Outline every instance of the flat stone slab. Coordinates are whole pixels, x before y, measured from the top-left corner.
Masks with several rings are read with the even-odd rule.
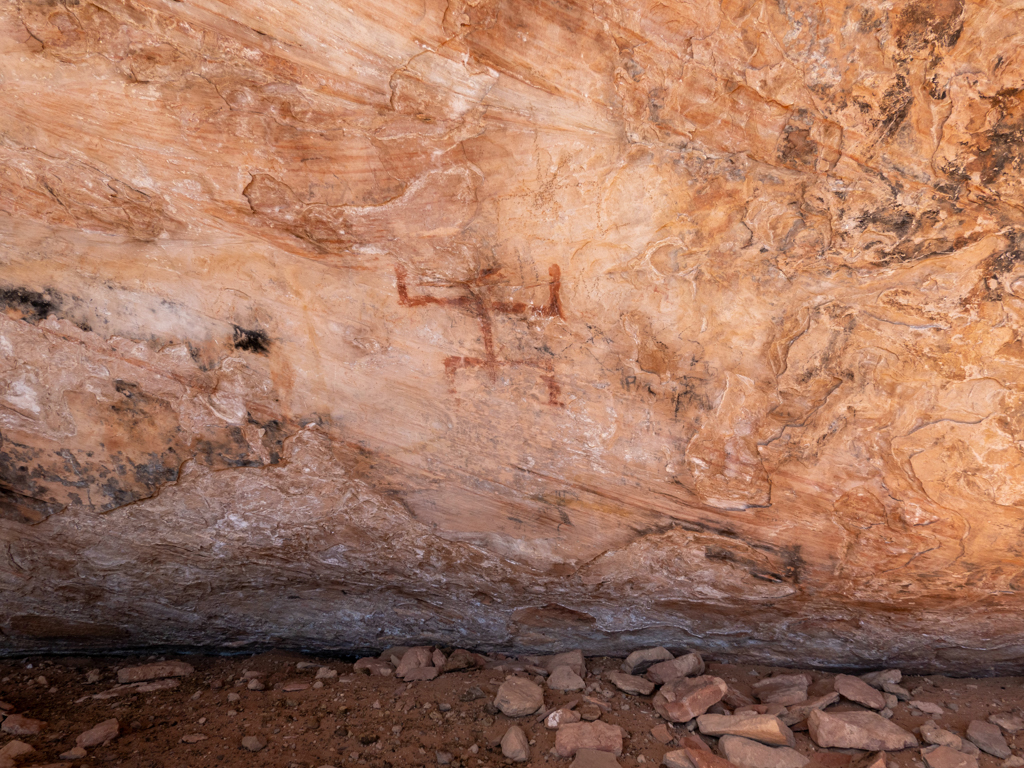
[[[872,751],[894,751],[916,746],[919,742],[914,735],[873,712],[847,712],[830,714],[817,710],[812,710],[807,717],[808,728],[811,738],[819,747],[828,748],[836,747]]]
[[[740,768],[803,768],[810,760],[788,746],[772,747],[756,741],[733,735],[724,735],[719,742],[719,750],[726,759]]]

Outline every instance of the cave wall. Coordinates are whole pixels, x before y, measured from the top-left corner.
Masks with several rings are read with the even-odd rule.
[[[1023,668],[1024,368],[1024,8],[1016,2],[779,0],[305,0],[22,0],[0,8],[0,653],[174,645],[242,648],[271,644],[345,651],[411,641],[485,648],[621,652],[646,643],[698,648],[719,657],[840,666],[887,664],[966,671]]]

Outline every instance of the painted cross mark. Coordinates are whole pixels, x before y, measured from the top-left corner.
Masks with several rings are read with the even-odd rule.
[[[492,381],[496,381],[499,367],[525,367],[539,370],[539,377],[546,385],[549,405],[558,406],[565,405],[560,401],[561,389],[555,374],[553,361],[541,358],[521,359],[500,358],[495,349],[493,315],[498,314],[526,319],[532,317],[550,318],[555,317],[564,318],[560,294],[561,286],[561,269],[557,264],[549,266],[548,301],[543,306],[535,306],[527,303],[496,300],[488,295],[492,287],[484,281],[494,276],[500,270],[491,270],[471,281],[451,283],[444,288],[456,288],[462,294],[447,297],[424,294],[409,294],[407,269],[402,265],[396,265],[396,280],[400,305],[410,307],[433,305],[455,308],[472,316],[479,322],[484,349],[484,357],[448,356],[444,362],[450,390],[454,394],[456,374],[463,369],[481,369],[489,374]]]

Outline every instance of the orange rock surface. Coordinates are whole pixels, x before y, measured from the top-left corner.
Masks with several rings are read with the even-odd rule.
[[[614,654],[648,644],[695,647],[717,658],[975,671],[1017,666],[1024,648],[1022,517],[1024,501],[1024,10],[1019,3],[900,0],[879,4],[751,0],[394,0],[382,3],[266,0],[23,0],[0,8],[0,652],[93,646],[287,644],[348,650],[402,642],[553,651],[568,646]]]

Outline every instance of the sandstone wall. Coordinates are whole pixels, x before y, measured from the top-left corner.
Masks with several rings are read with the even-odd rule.
[[[772,0],[245,0],[19,0],[0,9],[0,652],[177,644],[241,647],[264,642],[343,650],[409,641],[508,649],[619,651],[654,642],[735,658],[860,667],[884,660],[911,668],[1020,669],[1024,632],[1024,442],[1024,7],[1019,2]]]

